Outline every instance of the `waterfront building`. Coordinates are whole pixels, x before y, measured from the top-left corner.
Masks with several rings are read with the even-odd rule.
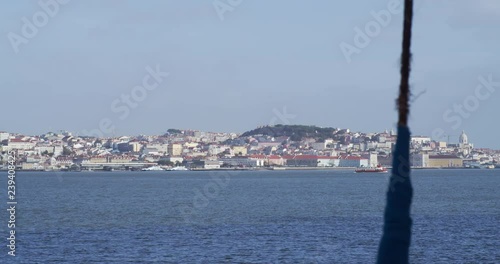
[[[131,156],[112,156],[109,158],[109,162],[112,163],[126,163],[130,162],[135,158]]]
[[[108,163],[109,161],[109,157],[107,156],[93,156],[88,159],[88,163]],[[62,156],[61,158],[63,158]]]
[[[338,157],[329,156],[307,155],[289,155],[282,158],[286,160],[286,166],[299,167],[338,167],[340,162]]]
[[[373,152],[369,152],[369,153],[361,155],[362,158],[364,159],[368,159],[368,166],[371,167],[376,167],[378,164],[379,166],[378,157],[377,153]]]
[[[266,155],[253,155],[249,156],[249,159],[255,160],[256,162],[256,166],[261,167],[261,166],[265,166],[266,164],[267,159]]]
[[[250,159],[247,157],[233,157],[231,158],[219,158],[219,162],[220,160],[223,164],[234,167],[257,167],[257,160],[251,159]]]
[[[164,161],[171,162],[174,164],[178,163],[180,163],[178,164],[183,163],[184,159],[183,157],[177,156],[166,156],[168,157],[164,157],[160,158],[160,161]]]
[[[63,165],[68,166],[73,164],[74,162],[73,163],[73,158],[69,157],[63,157],[61,156],[56,158],[56,163],[59,165]]]
[[[278,155],[268,155],[267,158],[266,164],[264,165],[273,166],[282,166],[286,165],[286,162],[284,158]]]
[[[340,159],[339,163],[339,167],[369,167],[369,159],[364,158],[357,156],[341,156]]]
[[[282,157],[286,160],[286,164],[287,166],[298,167],[317,167],[318,163],[318,159],[317,156],[313,155],[295,155],[291,156],[284,156]]]
[[[429,167],[463,167],[463,161],[460,157],[453,155],[429,155],[429,161],[428,163]]]
[[[42,170],[44,169],[43,166],[38,163],[31,163],[25,162],[21,164],[21,170]]]
[[[334,156],[318,156],[318,160],[317,165],[319,167],[337,167],[340,165],[340,161],[338,157]]]
[[[220,169],[220,161],[216,160],[193,160],[190,166],[190,168],[195,169]]]
[[[424,168],[425,167],[429,167],[429,154],[425,153],[413,153],[415,154],[411,154],[410,160],[411,166],[416,167],[420,167]]]

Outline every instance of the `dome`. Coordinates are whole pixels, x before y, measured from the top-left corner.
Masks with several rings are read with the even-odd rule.
[[[462,133],[459,138],[459,143],[466,144],[468,144],[468,138],[464,131],[462,131]]]

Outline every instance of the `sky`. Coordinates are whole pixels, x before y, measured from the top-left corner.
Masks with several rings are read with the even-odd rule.
[[[162,134],[169,128],[194,129],[205,131],[242,132],[264,125],[283,124],[302,124],[344,128],[365,132],[379,132],[396,127],[397,115],[395,105],[399,82],[399,59],[401,51],[402,19],[401,0],[366,0],[362,1],[236,0],[168,1],[164,0],[132,1],[106,0],[43,0],[39,1],[10,1],[3,3],[0,12],[0,73],[1,101],[0,130],[35,135],[51,131],[68,130],[76,134],[115,135]],[[463,129],[476,147],[500,148],[499,130],[500,96],[500,0],[416,0],[412,49],[413,54],[411,80],[412,98],[410,126],[413,135],[428,135],[438,140],[456,142]]]

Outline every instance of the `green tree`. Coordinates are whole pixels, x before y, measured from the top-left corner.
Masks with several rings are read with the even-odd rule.
[[[168,129],[167,132],[171,134],[181,134],[182,132],[181,130],[177,129]]]

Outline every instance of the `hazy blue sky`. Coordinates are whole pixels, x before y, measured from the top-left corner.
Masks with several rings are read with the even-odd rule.
[[[31,134],[63,129],[78,132],[99,128],[99,123],[106,118],[117,134],[160,134],[171,128],[242,132],[260,125],[282,122],[274,109],[292,114],[289,123],[339,127],[368,132],[393,128],[397,117],[394,104],[398,89],[402,18],[401,13],[393,14],[388,24],[370,39],[370,43],[351,56],[349,64],[340,47],[343,42],[354,46],[355,28],[365,29],[367,23],[377,21],[370,12],[388,9],[388,0],[342,1],[323,0],[311,1],[285,0],[275,1],[243,0],[220,18],[212,0],[194,1],[156,1],[74,0],[62,5],[46,23],[41,19],[36,36],[23,37],[23,17],[33,22],[33,16],[44,11],[37,1],[5,1],[0,8],[0,71],[1,103],[0,130]],[[441,127],[455,142],[462,129],[467,132],[470,140],[478,146],[499,148],[500,85],[482,88],[479,100],[475,92],[480,76],[500,83],[500,0],[455,1],[447,0],[417,1],[414,27],[412,87],[415,94],[425,91],[412,105],[411,128],[413,134],[429,134]],[[120,97],[130,93],[148,74],[147,65],[170,73],[156,89],[148,91],[144,99],[126,115]],[[462,116],[454,110],[453,104],[470,103]],[[14,34],[24,38],[16,54],[12,39]],[[112,111],[114,101],[122,111]]]

